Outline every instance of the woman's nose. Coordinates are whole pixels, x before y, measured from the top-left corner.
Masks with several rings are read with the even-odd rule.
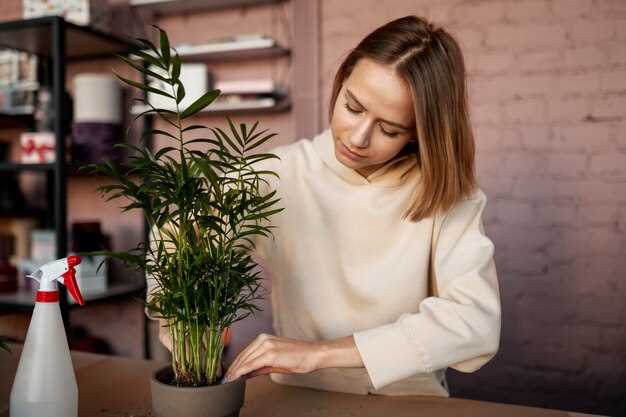
[[[359,148],[366,148],[369,144],[370,137],[370,133],[371,127],[370,129],[369,123],[361,123],[357,125],[350,136],[350,142],[352,146]]]

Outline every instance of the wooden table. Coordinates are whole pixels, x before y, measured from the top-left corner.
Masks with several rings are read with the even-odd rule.
[[[464,399],[414,396],[396,397],[346,394],[280,385],[273,382],[265,375],[247,380],[245,401],[240,417],[294,417],[298,416],[317,417],[372,417],[376,416],[413,417],[578,417],[591,415],[570,412]],[[152,371],[161,366],[159,362],[93,354],[73,351],[72,356],[79,388],[79,416],[84,417],[90,416],[111,417],[151,417],[149,379]],[[12,354],[0,350],[0,417],[9,416],[9,403],[11,387],[18,363],[22,345],[11,345]]]

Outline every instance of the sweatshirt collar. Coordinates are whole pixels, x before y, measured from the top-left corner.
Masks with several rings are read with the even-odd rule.
[[[331,170],[351,184],[356,185],[369,185],[374,184],[389,187],[399,186],[411,176],[418,173],[418,169],[415,169],[417,160],[416,155],[397,155],[385,164],[372,173],[366,178],[353,169],[346,166],[337,159],[335,153],[335,147],[331,129],[327,128],[313,139],[313,145],[321,159]]]

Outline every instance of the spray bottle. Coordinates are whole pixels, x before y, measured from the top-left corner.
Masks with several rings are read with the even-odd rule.
[[[29,277],[39,282],[39,289],[36,294],[36,302],[11,391],[10,402],[10,417],[32,417],[49,416],[78,417],[78,389],[62,318],[58,301],[59,297],[57,282],[65,285],[68,291],[77,303],[83,305],[84,301],[77,285],[75,275],[75,268],[81,261],[80,256],[70,256],[43,265]]]

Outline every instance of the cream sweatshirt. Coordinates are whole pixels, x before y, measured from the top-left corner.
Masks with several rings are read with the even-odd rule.
[[[484,232],[481,218],[487,199],[480,189],[445,213],[415,223],[401,218],[421,183],[415,155],[396,157],[366,178],[336,160],[331,130],[327,129],[311,140],[304,139],[271,150],[282,159],[263,161],[261,169],[270,169],[280,174],[280,180],[271,177],[270,187],[277,190],[283,212],[272,217],[274,239],[261,238],[256,241],[256,257],[272,280],[271,302],[275,335],[310,341],[331,340],[352,334],[365,368],[328,368],[305,374],[270,374],[272,381],[283,384],[357,394],[449,396],[445,373],[447,366],[462,372],[473,372],[489,361],[498,352],[501,324],[500,295],[493,257],[494,246]],[[429,291],[432,248],[433,289]]]

